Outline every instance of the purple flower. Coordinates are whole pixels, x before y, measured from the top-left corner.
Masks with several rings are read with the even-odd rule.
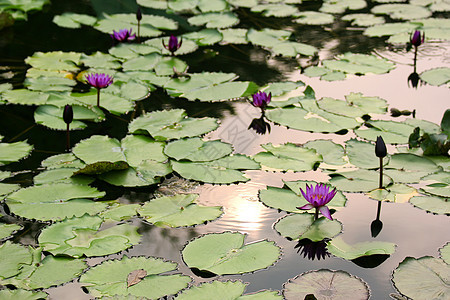
[[[122,29],[117,32],[113,31],[113,34],[110,35],[113,40],[119,42],[125,42],[132,41],[136,38],[136,34],[132,34],[132,29]]]
[[[315,185],[315,187],[306,185],[306,194],[301,188],[300,191],[304,197],[309,203],[303,206],[297,208],[297,209],[308,210],[314,208],[316,209],[315,218],[317,220],[319,210],[327,219],[333,220],[330,211],[326,205],[326,204],[330,202],[337,192],[336,189],[330,191],[330,187],[322,183]]]
[[[422,44],[424,43],[425,36],[424,32],[423,34],[418,30],[416,30],[410,38],[410,43],[416,47],[418,47]]]
[[[171,52],[172,55],[174,55],[174,52],[178,50],[181,46],[182,45],[182,41],[181,37],[179,42],[178,43],[178,39],[176,36],[172,35],[169,38],[168,45],[165,44],[164,40],[162,40],[162,41],[164,48]]]
[[[94,74],[89,74],[85,77],[87,81],[91,86],[96,88],[99,89],[108,87],[113,81],[113,80],[112,76],[102,73],[92,73]]]
[[[252,95],[253,101],[252,100],[252,105],[256,107],[261,107],[259,108],[264,109],[271,100],[271,93],[267,94],[265,92],[261,92],[261,91],[257,93]]]

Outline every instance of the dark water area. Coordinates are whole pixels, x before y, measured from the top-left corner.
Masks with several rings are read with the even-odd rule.
[[[371,237],[370,225],[376,217],[378,202],[361,193],[344,193],[348,199],[346,207],[332,215],[343,224],[343,232],[340,236],[349,244],[367,241],[382,241],[396,243],[396,252],[388,258],[378,257],[379,261],[358,263],[331,256],[312,260],[305,257],[301,247],[278,234],[273,228],[273,224],[287,213],[264,206],[258,199],[258,191],[270,186],[283,187],[283,181],[304,180],[327,181],[328,176],[321,171],[297,172],[245,171],[251,180],[245,183],[228,185],[198,184],[187,191],[200,194],[199,204],[225,206],[222,217],[212,222],[190,228],[159,228],[136,218],[133,223],[138,226],[142,238],[141,243],[121,253],[107,258],[118,258],[125,254],[132,256],[155,256],[178,262],[180,272],[194,278],[194,283],[212,280],[198,277],[183,263],[180,252],[187,242],[200,235],[213,232],[238,231],[247,234],[246,243],[266,239],[273,241],[282,248],[283,256],[273,267],[243,275],[219,276],[211,279],[239,279],[249,283],[246,293],[266,289],[281,290],[285,282],[303,272],[321,269],[343,270],[364,280],[370,288],[372,300],[389,299],[389,294],[396,292],[391,281],[392,272],[405,257],[438,256],[438,250],[450,240],[450,220],[448,216],[430,214],[407,203],[382,203],[380,219],[384,227],[376,238]],[[317,99],[324,97],[342,99],[351,92],[360,92],[367,96],[377,96],[387,100],[390,107],[416,111],[416,117],[439,124],[445,110],[450,108],[450,90],[445,86],[437,87],[426,85],[414,89],[408,86],[407,79],[413,68],[413,54],[402,49],[388,50],[384,39],[366,37],[357,30],[349,30],[344,23],[338,22],[327,26],[296,26],[295,33],[302,41],[320,49],[319,59],[327,59],[349,51],[356,53],[376,53],[397,63],[397,69],[383,75],[354,76],[343,81],[327,82],[301,74],[299,65],[308,65],[309,59],[289,59],[271,56],[267,51],[248,45],[216,46],[200,49],[181,58],[188,63],[190,72],[214,71],[233,72],[239,75],[239,79],[253,81],[259,85],[286,80],[301,80],[314,89]],[[23,60],[37,51],[75,51],[89,54],[98,51],[107,52],[111,45],[111,37],[88,27],[77,29],[64,29],[51,22],[54,16],[68,11],[96,15],[103,11],[109,13],[133,13],[137,10],[134,1],[74,1],[55,1],[42,12],[31,14],[27,22],[18,22],[13,26],[2,30],[0,40],[0,83],[9,82],[16,88],[21,88],[27,67]],[[220,128],[205,137],[211,140],[218,139],[233,144],[236,153],[253,155],[263,150],[260,145],[268,143],[279,144],[288,142],[302,144],[314,139],[329,139],[341,144],[356,135],[349,133],[344,135],[303,132],[272,124],[270,134],[260,135],[248,128],[250,122],[259,115],[259,110],[243,100],[233,102],[211,103],[195,102],[169,97],[161,90],[156,90],[139,108],[146,111],[176,108],[184,108],[191,117],[207,116],[221,118]],[[51,155],[64,152],[65,133],[48,129],[34,123],[34,108],[12,105],[0,105],[0,135],[4,135],[3,142],[28,141],[35,149],[30,157],[1,168],[19,173],[14,178],[14,183],[18,182],[25,186],[32,184],[32,177],[37,174],[42,160]],[[88,129],[73,132],[72,139],[77,142],[94,134],[107,134],[120,139],[126,135],[129,121],[138,113],[119,116],[108,116],[105,122],[89,125]],[[450,66],[450,43],[434,41],[421,46],[417,63],[418,72],[438,66]],[[107,192],[107,198],[118,199],[124,203],[141,203],[153,198],[156,187],[142,188],[117,188],[96,181],[94,185]],[[45,290],[52,299],[91,299],[80,287],[79,283],[75,282]],[[238,12],[243,26],[281,29],[288,24],[281,19],[257,19],[245,8]],[[33,246],[43,225],[8,217],[10,222],[24,223],[27,228],[11,240]],[[104,261],[104,257],[86,259],[91,266]],[[400,121],[410,117],[391,118],[387,113],[377,118]],[[179,33],[187,30],[190,26],[185,22],[180,24]],[[314,2],[309,4],[312,8],[321,6]],[[155,13],[149,9],[143,9],[144,13]]]

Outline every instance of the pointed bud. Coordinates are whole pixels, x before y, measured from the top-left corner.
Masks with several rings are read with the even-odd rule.
[[[383,139],[381,136],[378,136],[376,141],[375,152],[376,156],[381,158],[386,156],[387,154],[387,149]]]
[[[64,109],[63,115],[63,119],[66,124],[70,124],[72,122],[73,118],[73,110],[71,105],[67,104]]]
[[[139,21],[143,20],[142,19],[142,13],[140,7],[138,7],[136,14],[136,19]]]

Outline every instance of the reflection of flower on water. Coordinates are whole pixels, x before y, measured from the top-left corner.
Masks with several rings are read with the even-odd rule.
[[[250,124],[248,128],[248,129],[252,129],[256,131],[257,134],[261,134],[270,133],[271,127],[269,123],[265,121],[265,117],[263,113],[260,118],[254,118]]]
[[[308,259],[313,260],[317,258],[317,260],[324,259],[330,256],[330,254],[327,250],[326,245],[326,239],[325,239],[321,241],[314,242],[306,238],[307,239],[302,239],[298,241],[298,243],[293,247],[297,249],[298,247],[297,252],[305,258],[307,257]]]
[[[415,71],[409,75],[408,78],[408,87],[417,88],[417,87],[422,85],[423,83],[423,82],[420,78],[419,74]]]

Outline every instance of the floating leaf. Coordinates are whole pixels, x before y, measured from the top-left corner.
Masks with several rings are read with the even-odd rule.
[[[446,84],[450,82],[450,68],[446,67],[442,67],[440,68],[436,68],[428,70],[425,71],[420,74],[420,78],[427,83],[434,86],[440,86],[444,84]]]
[[[285,41],[279,43],[272,48],[271,49],[272,52],[277,55],[280,55],[288,57],[295,57],[300,54],[303,55],[307,56],[311,56],[317,53],[318,53],[318,49],[316,47],[303,43]]]
[[[91,68],[108,69],[118,69],[122,66],[119,60],[113,56],[109,54],[107,54],[100,52],[96,52],[90,55],[82,54],[81,57],[80,62],[84,65]]]
[[[18,289],[12,290],[5,289],[0,291],[0,298],[4,300],[16,300],[14,299],[29,300],[48,299],[48,294],[44,292],[40,291],[37,292],[33,291],[29,291],[21,289]]]
[[[386,166],[385,173],[392,178],[395,182],[404,183],[415,183],[419,182],[421,178],[427,175],[435,172],[439,170],[439,167],[433,162],[426,157],[416,155],[407,153],[398,153],[391,156],[389,162]]]
[[[406,257],[394,271],[392,280],[396,289],[404,295],[412,299],[445,299],[449,297],[450,293],[450,288],[447,283],[448,281],[448,275],[450,272],[450,265],[438,258],[426,256],[417,259],[412,257]]]
[[[167,144],[164,150],[165,154],[177,160],[188,160],[196,162],[202,162],[215,160],[230,154],[234,150],[230,144],[224,143],[218,140],[212,141],[204,141],[199,138],[191,138],[189,139],[183,139],[174,141]]]
[[[214,220],[220,216],[223,212],[221,206],[205,206],[199,205],[195,202],[198,197],[196,194],[187,194],[185,195],[179,195],[156,198],[144,204],[138,211],[139,215],[149,222],[158,226],[178,227],[195,225]]]
[[[366,283],[361,279],[344,271],[333,271],[325,269],[314,271],[310,271],[299,275],[292,279],[291,279],[284,284],[283,295],[287,300],[300,299],[307,299],[306,296],[312,294],[318,297],[318,299],[356,299],[369,299],[370,295],[369,289]]]
[[[234,300],[255,299],[276,300],[280,300],[283,298],[275,291],[270,291],[266,290],[255,293],[249,294],[242,296],[247,285],[247,284],[240,281],[231,281],[229,280],[224,282],[216,280],[214,281],[202,283],[197,286],[193,286],[186,290],[185,290],[174,299],[179,300],[186,300],[209,299],[213,299],[217,297],[217,295],[221,295],[221,297],[226,297],[226,299]]]
[[[394,19],[407,20],[411,20],[430,17],[432,14],[430,10],[424,7],[408,4],[381,4],[383,5],[378,5],[372,8],[371,12],[375,14],[387,14],[390,18]]]
[[[210,132],[218,127],[217,120],[213,118],[191,118],[187,117],[185,111],[181,109],[173,109],[175,110],[157,111],[151,112],[135,119],[129,124],[129,133],[143,132],[141,131],[148,132],[154,139],[159,140],[178,139],[178,138],[198,136]]]
[[[414,196],[408,201],[416,207],[437,214],[445,214],[449,215],[450,213],[450,201],[449,201],[444,198],[433,196]]]
[[[16,275],[20,273],[24,265],[29,265],[32,261],[32,257],[30,249],[21,245],[12,243],[10,241],[6,241],[4,244],[0,245],[0,264],[2,267],[0,270],[0,283],[1,279],[5,279]]]
[[[343,258],[347,260],[352,260],[366,256],[377,255],[390,255],[394,253],[396,245],[392,243],[388,242],[373,241],[369,242],[364,242],[358,243],[351,245],[347,244],[341,237],[337,237],[327,243],[327,248],[330,253],[338,257]]]
[[[313,149],[302,148],[290,143],[275,146],[270,143],[261,146],[268,152],[260,152],[253,156],[253,159],[263,165],[271,168],[285,170],[291,170],[299,172],[312,170],[317,167],[322,160],[322,157]]]
[[[36,123],[48,127],[52,129],[61,130],[66,130],[67,126],[63,119],[63,114],[64,108],[51,105],[42,105],[35,110],[34,117]],[[101,121],[105,119],[104,115],[100,109],[90,108],[85,107],[76,105],[72,105],[73,112],[74,116],[74,120],[70,123],[69,130],[83,129],[87,127],[85,123],[79,120],[86,120],[90,121],[97,122]]]
[[[323,25],[332,24],[334,21],[334,16],[330,14],[326,13],[311,11],[304,11],[296,14],[295,16],[299,18],[294,19],[294,22],[301,24],[312,25]]]
[[[301,107],[287,107],[274,109],[266,111],[266,116],[270,121],[292,128],[305,131],[318,132],[337,132],[357,127],[362,123],[353,118],[351,118],[327,112],[319,108],[316,100],[306,99],[300,101]]]
[[[105,210],[103,211],[98,215],[101,217],[105,220],[121,221],[130,219],[134,216],[137,215],[137,209],[141,207],[139,204],[127,204],[115,203],[111,205]]]
[[[345,101],[329,98],[323,98],[317,102],[319,107],[329,112],[355,118],[357,117],[361,117],[368,114],[382,114],[386,113],[387,109],[387,101],[378,97],[367,97],[360,93],[351,93],[345,96],[346,100]]]
[[[446,263],[450,265],[450,242],[447,242],[443,247],[439,249],[439,252],[441,257]]]
[[[248,42],[246,38],[247,33],[248,31],[247,29],[239,28],[229,28],[225,29],[220,29],[219,31],[222,35],[223,37],[221,43],[224,44],[247,44]]]
[[[101,107],[105,108],[110,112],[117,115],[123,114],[128,112],[133,109],[133,103],[128,100],[118,96],[101,91]],[[70,95],[74,100],[83,105],[90,107],[96,106],[97,98],[97,92],[92,89],[89,93],[73,93]]]
[[[33,56],[25,58],[25,62],[35,68],[47,70],[54,70],[77,71],[78,69],[77,65],[78,65],[81,57],[81,53],[71,52],[53,51],[55,52],[47,52],[45,53],[41,52],[37,52],[32,55]]]
[[[97,20],[96,18],[88,15],[67,12],[60,15],[58,15],[54,16],[53,21],[56,24],[61,27],[70,28],[81,28],[81,25],[93,26]]]
[[[330,140],[314,140],[310,141],[303,145],[306,148],[317,150],[315,151],[322,156],[323,160],[319,167],[323,168],[330,168],[333,166],[341,166],[347,163],[344,158],[345,152],[343,146],[335,143]]]
[[[363,26],[365,27],[372,26],[385,23],[385,19],[383,17],[377,16],[370,14],[360,13],[358,14],[348,14],[342,17],[341,20],[351,22],[352,27],[353,26]]]
[[[379,188],[379,172],[375,171],[368,170],[362,169],[357,170],[343,171],[342,172],[330,174],[331,178],[329,182],[339,190],[349,192],[368,192],[375,189]],[[389,176],[383,175],[383,182],[384,186],[386,186],[393,182]]]
[[[380,120],[367,121],[367,124],[371,127],[365,128],[360,128],[355,130],[355,133],[360,137],[372,141],[376,141],[377,136],[381,136],[386,144],[407,144],[409,139],[409,135],[414,131],[414,127],[403,122],[399,122]]]
[[[204,25],[208,28],[224,28],[231,27],[239,23],[239,18],[235,14],[227,12],[229,13],[210,13],[199,15],[194,16],[187,19],[188,22],[192,25],[199,26]]]
[[[422,188],[425,192],[430,194],[448,198],[450,197],[450,188],[449,190],[450,182],[450,173],[448,172],[440,171],[442,172],[435,173],[422,178],[424,180],[432,180],[437,182],[429,184],[426,186],[422,187]]]
[[[395,64],[391,62],[386,59],[377,57],[373,55],[357,54],[348,52],[348,53],[338,55],[335,60],[325,60],[322,62],[324,67],[334,71],[339,71],[350,74],[365,74],[369,73],[378,74],[382,74],[386,73],[395,68]]]
[[[369,193],[369,197],[376,200],[381,201],[386,201],[398,203],[405,203],[409,201],[413,196],[419,195],[416,189],[407,185],[401,184],[396,183],[387,187],[383,189],[378,189],[374,190]]]
[[[65,154],[60,154],[51,156],[45,159],[41,162],[42,167],[50,169],[61,168],[75,168],[79,169],[85,166],[85,164],[71,153],[63,153]]]
[[[273,242],[265,240],[244,245],[245,235],[238,232],[225,232],[221,233],[214,233],[205,235],[195,239],[188,243],[182,251],[183,259],[188,266],[199,270],[211,272],[218,275],[231,274],[239,274],[246,273],[269,267],[273,264],[280,258],[281,252],[280,248]]]
[[[200,46],[207,46],[212,45],[221,41],[222,41],[222,35],[218,30],[214,29],[204,29],[199,31],[188,33],[183,35],[183,39],[184,37],[186,38],[194,41]]]
[[[375,145],[371,143],[355,140],[357,139],[351,139],[346,142],[346,150],[348,158],[350,163],[360,168],[370,169],[374,169],[379,168],[380,162],[379,164],[379,159],[375,154]]]
[[[270,16],[277,17],[286,17],[298,14],[299,12],[297,8],[295,6],[282,3],[271,3],[269,4],[260,4],[252,7],[251,10],[253,12],[257,12],[262,13],[263,16],[270,17]]]
[[[41,246],[47,251],[53,254],[66,255],[77,258],[84,255],[88,257],[97,256],[102,256],[119,252],[139,243],[141,237],[137,232],[138,227],[128,224],[122,224],[99,231],[100,226],[104,220],[97,216],[91,216],[85,215],[79,218],[75,218],[67,219],[61,222],[55,223],[43,229],[38,239]]]
[[[67,217],[77,216],[81,216],[87,213],[94,215],[103,210],[107,205],[103,203],[85,199],[86,198],[95,198],[102,197],[106,194],[88,186],[66,183],[55,183],[53,184],[45,184],[21,189],[9,195],[5,201],[9,208],[14,214],[30,219],[35,219],[43,221],[54,220],[62,220]]]
[[[247,39],[253,44],[261,46],[270,48],[274,47],[280,43],[287,40],[291,34],[290,31],[270,29],[266,28],[260,31],[250,28],[247,34]]]
[[[179,291],[187,287],[192,278],[180,274],[166,275],[159,275],[159,274],[172,271],[177,268],[177,263],[165,261],[163,259],[151,257],[136,257],[128,258],[125,254],[121,260],[107,260],[91,268],[80,277],[80,283],[85,286],[91,295],[95,297],[130,297],[158,299],[167,295],[175,294]],[[139,282],[131,286],[127,287],[127,279],[130,273],[136,270],[143,270],[148,274]]]
[[[144,56],[153,53],[159,54],[161,52],[159,49],[152,46],[147,45],[143,44],[138,44],[120,43],[120,44],[114,47],[110,48],[109,53],[114,56],[123,59],[127,60],[131,59],[136,58],[142,55]]]
[[[15,224],[0,224],[0,240],[7,238],[17,231],[23,228],[22,227],[22,226]]]
[[[164,47],[164,44],[169,45],[168,44],[170,37],[158,37],[160,38],[155,38],[145,41],[145,44],[153,47],[156,49],[158,49],[161,54],[169,55],[171,52]],[[182,55],[194,52],[198,49],[198,46],[196,42],[189,39],[183,37],[182,40],[182,44],[180,48],[175,51],[176,55]]]
[[[285,81],[283,82],[279,82],[269,83],[267,87],[267,88],[264,89],[264,92],[269,93],[273,96],[280,96],[296,90],[297,88],[305,86],[305,83],[301,81],[294,82],[292,81]],[[273,104],[271,101],[269,104]]]
[[[29,145],[26,141],[20,141],[22,142],[8,143],[0,143],[0,165],[3,165],[18,161],[23,158],[29,155],[29,153],[33,150],[33,146]]]
[[[275,223],[274,228],[280,235],[293,240],[304,239],[306,238],[314,242],[322,241],[326,238],[333,238],[341,232],[342,228],[342,224],[336,220],[331,221],[323,217],[322,217],[315,221],[313,215],[308,213],[302,213],[300,214],[290,214],[280,219]]]

